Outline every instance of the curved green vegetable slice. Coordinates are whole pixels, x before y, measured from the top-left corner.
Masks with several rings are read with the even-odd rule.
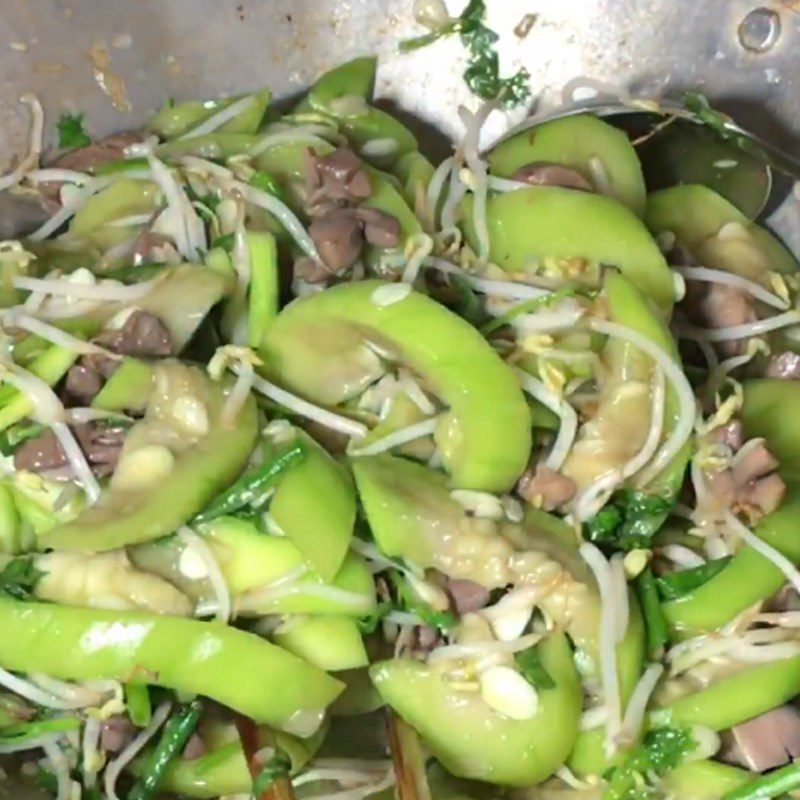
[[[466,530],[467,518],[463,508],[451,498],[444,476],[418,464],[396,457],[383,455],[354,460],[353,467],[359,493],[371,530],[382,552],[405,559],[421,567],[433,567],[451,573],[453,554],[450,548]],[[584,658],[588,670],[597,674],[599,659],[600,602],[591,573],[578,554],[574,531],[560,519],[541,511],[528,509],[523,526],[502,523],[494,534],[505,533],[517,550],[542,552],[563,567],[562,591],[555,596],[544,595],[540,600],[541,609],[568,634]],[[644,657],[644,625],[635,599],[630,597],[630,623],[624,639],[616,648],[621,697],[625,703],[633,691],[641,674]],[[570,757],[570,766],[581,774],[598,774],[608,765],[603,750],[603,730],[591,730],[580,734]],[[468,575],[459,573],[457,577],[470,577],[480,582],[480,574]],[[563,602],[567,590],[571,601]]]
[[[27,370],[51,386],[57,384],[78,358],[78,354],[72,349],[53,345],[34,358],[27,366]],[[3,385],[9,388],[8,394],[0,403],[0,430],[4,430],[31,414],[34,410],[33,400],[26,394],[21,393],[9,385]]]
[[[182,136],[191,137],[193,129],[214,115],[242,99],[243,95],[220,100],[198,101],[191,100],[163,106],[152,118],[147,126],[149,130],[166,139],[172,139]],[[271,98],[271,92],[265,88],[251,95],[252,102],[235,116],[222,124],[216,132],[228,134],[253,134],[257,131]]]
[[[770,452],[780,461],[780,471],[782,475],[793,480],[800,480],[800,417],[794,413],[787,413],[787,409],[796,409],[800,403],[800,383],[777,379],[746,380],[743,384],[744,399],[741,415],[747,437],[761,437],[766,438]]]
[[[719,800],[726,792],[740,787],[752,780],[753,774],[745,770],[712,760],[703,760],[681,764],[662,778],[662,784],[673,796],[682,800]]]
[[[450,409],[441,418],[435,436],[454,487],[502,491],[508,489],[525,468],[530,450],[530,414],[514,374],[473,327],[437,303],[416,292],[388,305],[377,305],[374,292],[387,284],[372,280],[336,286],[311,297],[296,300],[281,312],[266,334],[260,351],[269,376],[310,400],[325,405],[336,405],[364,389],[381,371],[374,352],[367,347],[368,342],[378,346],[417,371]]]
[[[611,469],[620,468],[640,451],[650,427],[651,413],[649,399],[653,360],[635,347],[620,339],[612,338],[604,346],[603,359],[608,372],[601,385],[597,410],[591,416],[590,423],[582,426],[563,469],[582,488]],[[604,278],[604,292],[610,320],[642,335],[655,344],[674,360],[679,360],[676,344],[668,328],[645,297],[623,275],[609,271]],[[647,490],[671,497],[680,487],[689,455],[688,445],[655,478]],[[662,440],[667,437],[678,421],[678,401],[674,388],[669,384],[666,396]],[[637,385],[641,391],[635,394]]]
[[[505,785],[528,785],[544,780],[563,764],[575,740],[581,706],[580,684],[566,637],[554,632],[539,647],[542,664],[557,684],[553,688],[539,691],[539,710],[531,720],[513,720],[496,713],[474,692],[463,692],[451,688],[436,667],[408,659],[400,659],[380,662],[371,667],[371,676],[383,698],[407,722],[419,732],[436,757],[455,775]]]
[[[339,121],[340,129],[362,158],[375,166],[384,167],[394,164],[399,157],[418,150],[418,141],[409,129],[393,116],[377,108],[369,106],[364,112],[357,115],[342,117]],[[369,144],[377,140],[388,146],[385,152],[380,148],[375,152],[371,151]]]
[[[233,726],[216,726],[209,731],[203,730],[203,739],[209,751],[197,759],[176,759],[169,765],[159,786],[160,790],[191,798],[204,798],[211,800],[230,795],[242,794],[247,795],[251,792],[253,783],[237,732]],[[290,757],[292,773],[299,772],[319,749],[328,732],[328,725],[323,723],[319,731],[307,739],[301,739],[281,731],[264,731],[265,744],[276,745]],[[141,760],[133,763],[132,771],[136,774],[140,771]]]
[[[490,260],[507,271],[524,271],[540,259],[551,257],[558,259],[580,258],[615,267],[662,311],[669,312],[674,300],[674,285],[671,272],[662,254],[643,223],[625,206],[607,197],[558,187],[534,186],[490,196],[487,203],[487,218],[490,246]],[[467,239],[474,249],[476,243],[472,210],[472,198],[467,196],[463,223]]]
[[[210,310],[215,305],[227,294],[230,285],[224,276],[214,270],[189,263],[185,263],[168,270],[165,276],[157,282],[148,294],[136,301],[136,307],[153,314],[161,320],[169,330],[174,352],[180,353],[187,344]]]
[[[423,568],[435,567],[451,575],[456,552],[451,548],[469,527],[469,518],[461,505],[451,498],[445,476],[417,463],[384,454],[379,456],[352,460],[359,495],[371,530],[382,552],[390,556],[400,557]],[[509,550],[544,552],[565,569],[563,584],[566,593],[568,576],[572,578],[570,614],[564,615],[563,592],[555,599],[544,595],[540,601],[541,608],[568,632],[578,648],[584,650],[595,668],[599,661],[599,635],[600,605],[590,572],[578,553],[574,532],[566,523],[544,512],[530,508],[522,525],[498,524],[494,536],[487,534],[489,540],[505,533],[513,546]],[[618,655],[624,695],[630,692],[638,679],[643,658],[643,635],[641,619],[634,603],[629,633],[620,646]],[[455,577],[479,579],[476,575],[459,574]]]
[[[202,529],[216,555],[229,588],[234,595],[248,595],[247,601],[243,600],[243,613],[340,614],[359,616],[366,614],[375,606],[375,590],[371,576],[362,558],[348,552],[328,591],[321,578],[312,572],[301,573],[303,565],[303,556],[287,538],[264,535],[249,522],[230,518],[219,518]],[[260,594],[260,590],[294,572],[299,574],[290,591]]]
[[[304,215],[305,211],[293,185],[305,181],[306,152],[308,145],[301,143],[282,143],[272,146],[256,157],[256,163],[259,169],[270,173],[287,192],[287,203],[299,214]],[[366,165],[364,166],[370,178],[372,193],[370,197],[363,201],[360,205],[375,208],[393,216],[399,221],[403,236],[407,237],[420,231],[420,224],[403,195],[392,183],[392,176]],[[335,146],[318,144],[311,147],[317,154],[323,156],[333,152]],[[374,251],[383,252],[377,248],[369,248]]]
[[[778,567],[748,545],[743,545],[730,561],[719,573],[702,585],[681,597],[663,604],[664,613],[676,637],[685,638],[716,630],[756,603],[767,599],[780,589],[787,579]],[[800,514],[800,489],[795,485],[790,485],[787,497],[779,509],[761,520],[754,529],[754,534],[795,563],[800,563],[800,539],[797,535],[797,521]]]
[[[652,193],[648,198],[646,222],[654,236],[669,231],[675,235],[677,242],[688,250],[703,266],[725,270],[756,281],[764,281],[766,271],[792,272],[798,269],[798,263],[792,254],[767,230],[752,222],[732,204],[709,188],[701,185],[682,185]]]
[[[0,666],[23,673],[40,672],[65,680],[111,679],[126,682],[139,677],[147,683],[209,697],[261,723],[284,727],[298,711],[319,712],[341,692],[341,684],[315,667],[252,634],[229,627],[185,619],[132,612],[103,611],[0,599],[0,625],[6,638],[0,657]]]
[[[114,221],[127,217],[154,212],[158,207],[160,191],[156,184],[150,181],[119,177],[108,186],[89,198],[85,204],[79,209],[69,224],[68,237],[86,241],[102,249],[110,247],[123,241],[131,236],[131,226],[108,225]]]
[[[250,520],[231,517],[220,517],[199,527],[197,532],[205,537],[217,560],[240,615],[289,614],[329,614],[359,616],[369,613],[375,606],[375,589],[371,574],[362,558],[349,552],[340,569],[329,585],[313,572],[303,572],[304,558],[287,537],[267,535]],[[185,575],[181,570],[183,546],[172,537],[128,548],[130,560],[140,568],[165,578],[199,603],[213,600],[214,593],[207,580]],[[288,575],[297,575],[285,592],[272,592],[270,586]]]
[[[356,58],[339,65],[320,76],[309,91],[308,100],[311,107],[319,111],[329,112],[331,102],[344,97],[360,97],[366,100],[371,99],[374,89],[377,60],[374,56]]]
[[[800,657],[794,656],[745,668],[729,676],[713,682],[708,686],[681,698],[654,713],[660,720],[662,716],[671,725],[702,725],[716,731],[724,730],[787,702],[800,692]]]
[[[171,533],[189,520],[241,472],[254,447],[258,433],[256,403],[250,397],[232,426],[225,426],[220,418],[225,399],[222,386],[211,382],[199,369],[174,362],[162,362],[154,366],[153,386],[145,418],[134,426],[128,434],[114,476],[97,504],[87,509],[74,521],[57,527],[40,538],[39,548],[74,549],[96,552],[154,539]],[[208,419],[207,432],[198,436],[188,432],[174,414],[188,403],[203,404]],[[153,469],[152,458],[147,464],[141,454],[152,455],[154,447],[160,447],[158,454],[162,464],[172,451],[171,467],[148,475],[143,473]],[[163,441],[165,427],[170,433],[170,450],[165,458]]]
[[[128,411],[144,412],[151,392],[152,376],[152,367],[144,361],[131,357],[125,357],[98,394],[94,398],[91,403],[92,407],[104,410],[121,412]]]
[[[158,145],[155,150],[157,156],[163,159],[177,159],[186,155],[193,155],[210,159],[226,159],[236,155],[247,155],[251,147],[258,143],[261,137],[252,134],[215,132],[213,133],[168,141]]]
[[[392,167],[392,174],[399,179],[403,187],[403,195],[408,205],[417,212],[419,199],[424,196],[429,182],[435,171],[433,164],[423,155],[418,150],[401,156]]]
[[[289,617],[272,634],[273,641],[282,648],[302,658],[321,669],[330,672],[353,669],[366,666],[369,662],[357,621],[351,617],[331,615],[296,618]]]
[[[747,437],[763,436],[767,441],[767,446],[780,462],[779,472],[787,481],[787,495],[781,507],[761,520],[754,528],[754,534],[795,563],[800,563],[800,539],[797,535],[797,520],[800,513],[800,496],[798,452],[800,429],[793,414],[787,414],[786,409],[795,408],[800,399],[800,385],[791,381],[765,379],[745,382],[742,419]],[[772,596],[785,582],[786,578],[776,566],[748,545],[743,545],[726,566],[712,578],[694,590],[663,605],[664,612],[676,636],[682,638],[714,630],[724,625],[747,608]]]
[[[269,513],[278,526],[303,555],[314,571],[327,582],[332,581],[344,561],[352,535],[356,514],[355,492],[349,475],[324,449],[305,433],[296,428],[296,434],[305,447],[305,459],[291,467],[283,474],[270,501]]]
[[[418,149],[417,139],[396,117],[368,104],[374,89],[376,62],[375,57],[361,57],[342,64],[323,74],[315,83],[301,107],[307,107],[332,116],[338,121],[340,129],[361,156],[378,167],[396,162],[398,157]],[[368,146],[366,152],[363,147],[373,140],[391,140],[396,144],[384,153],[370,154]]]
[[[520,132],[496,145],[488,155],[491,174],[509,178],[521,167],[533,162],[548,162],[567,166],[579,172],[592,184],[597,184],[596,173],[601,172],[608,187],[594,186],[598,192],[609,195],[627,206],[639,217],[645,215],[646,191],[642,170],[637,154],[626,133],[591,115],[579,114],[544,122]]]

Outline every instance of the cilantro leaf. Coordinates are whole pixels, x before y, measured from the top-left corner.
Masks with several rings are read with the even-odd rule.
[[[533,646],[514,655],[515,662],[528,682],[537,689],[544,690],[555,688],[556,684],[553,678],[541,662],[537,646]]]
[[[85,131],[83,122],[84,118],[84,113],[74,114],[64,113],[60,118],[57,125],[59,140],[59,147],[64,148],[72,149],[85,146],[91,144],[91,140]]]
[[[638,548],[646,548],[650,546],[654,535],[660,528],[674,503],[658,495],[638,491],[624,490],[616,494],[612,502],[586,523],[586,535],[589,540],[607,549],[627,551]]]
[[[28,556],[11,559],[0,572],[0,592],[18,600],[29,600],[38,580],[46,574],[35,567],[33,558]]]
[[[289,775],[291,767],[291,761],[288,755],[281,748],[276,748],[275,755],[267,762],[253,781],[252,794],[254,798],[261,798],[266,790],[279,779]]]
[[[681,764],[688,753],[695,749],[696,745],[689,730],[665,726],[648,731],[640,746],[630,752],[624,761],[618,766],[613,768],[606,774],[607,786],[602,800],[641,800],[656,796],[648,790],[653,789],[651,781],[654,776],[660,777]]]
[[[498,99],[504,106],[511,107],[524,103],[530,98],[529,73],[525,68],[521,68],[513,75],[507,78],[500,78],[499,58],[495,48],[499,36],[484,24],[486,9],[485,0],[470,0],[458,18],[451,19],[435,30],[418,37],[402,41],[399,46],[400,52],[408,52],[428,45],[447,35],[459,32],[462,43],[468,50],[470,58],[463,77],[472,92],[484,100]]]

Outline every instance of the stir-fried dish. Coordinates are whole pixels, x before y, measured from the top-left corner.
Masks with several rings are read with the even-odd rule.
[[[405,125],[371,103],[375,61],[363,57],[328,72],[288,113],[275,111],[268,91],[217,101],[169,103],[141,130],[90,142],[78,116],[61,119],[61,150],[41,163],[42,113],[34,97],[32,148],[0,184],[15,195],[38,195],[49,216],[19,240],[0,242],[0,686],[1,797],[70,800],[181,798],[453,799],[566,800],[741,800],[782,797],[800,785],[800,599],[800,318],[797,261],[772,234],[704,185],[681,185],[648,194],[634,143],[623,132],[587,113],[542,122],[479,151],[480,126],[501,100],[460,112],[466,133],[440,165],[430,163]]]

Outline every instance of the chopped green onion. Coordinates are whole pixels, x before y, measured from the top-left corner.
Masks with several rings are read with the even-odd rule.
[[[291,761],[288,755],[280,749],[276,749],[275,755],[265,764],[253,782],[252,793],[253,797],[259,800],[270,786],[278,780],[289,775],[291,767]]]
[[[195,517],[195,523],[206,523],[220,516],[234,514],[238,511],[260,505],[267,491],[273,487],[276,480],[285,470],[303,460],[306,454],[303,445],[298,442],[288,450],[265,464],[239,478],[231,487],[216,498],[205,510]]]
[[[143,170],[149,169],[149,165],[146,158],[133,158],[129,159],[116,159],[99,165],[94,171],[97,176],[110,175],[132,171]]]
[[[657,584],[649,565],[634,579],[634,586],[644,618],[647,640],[648,657],[652,660],[660,660],[663,655],[665,647],[668,641],[668,627],[661,605]]]
[[[196,726],[202,711],[202,703],[198,698],[188,704],[178,709],[165,725],[158,744],[148,757],[145,763],[142,774],[128,795],[126,800],[149,800],[155,793],[167,767],[181,752]]]
[[[81,728],[81,720],[77,717],[59,717],[49,719],[17,723],[0,728],[0,741],[4,744],[20,744],[47,734],[64,732]]]
[[[659,592],[664,600],[674,600],[700,587],[724,569],[731,560],[730,556],[721,558],[710,561],[697,567],[674,572],[658,577],[656,581]]]
[[[761,776],[750,782],[723,795],[721,800],[767,800],[778,797],[800,787],[800,764],[792,763],[782,768]]]

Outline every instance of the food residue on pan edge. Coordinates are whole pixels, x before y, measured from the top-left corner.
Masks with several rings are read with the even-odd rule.
[[[123,112],[131,112],[131,105],[127,96],[125,83],[122,78],[110,69],[111,57],[105,45],[95,42],[87,53],[93,64],[95,81],[103,92],[107,95],[116,109]]]

